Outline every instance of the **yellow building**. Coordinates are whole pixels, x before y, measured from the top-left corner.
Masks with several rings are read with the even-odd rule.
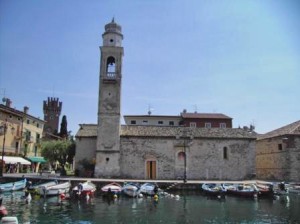
[[[32,158],[32,160],[39,160],[33,157],[41,157],[41,152],[40,141],[42,137],[43,133],[43,129],[45,121],[33,116],[27,113],[29,108],[25,106],[23,111],[20,111],[11,107],[11,101],[6,98],[4,99],[5,105],[0,103],[0,133],[1,155],[3,154],[7,156],[21,156],[25,157]],[[37,161],[31,161],[34,162],[39,162]],[[43,161],[43,159],[40,160]]]

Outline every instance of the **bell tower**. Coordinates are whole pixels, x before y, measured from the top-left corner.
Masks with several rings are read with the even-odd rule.
[[[121,32],[121,26],[119,25],[112,18],[112,21],[105,25],[105,31],[102,36],[103,43],[100,49],[101,54],[100,65],[99,93],[98,106],[98,132],[97,139],[96,160],[94,176],[97,177],[118,177],[120,174],[120,166],[119,162],[120,158],[120,125],[121,91],[122,69],[122,60],[124,52],[122,45],[123,36]]]

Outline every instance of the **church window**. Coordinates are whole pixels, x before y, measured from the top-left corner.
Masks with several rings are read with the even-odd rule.
[[[185,152],[181,151],[182,152],[179,152],[177,156],[178,156],[178,160],[183,161],[185,158]]]
[[[278,150],[282,150],[283,149],[282,144],[278,144]]]
[[[223,150],[223,159],[228,159],[228,156],[227,147],[224,147]]]

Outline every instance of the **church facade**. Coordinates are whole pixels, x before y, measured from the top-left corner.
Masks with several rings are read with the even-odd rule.
[[[105,26],[105,31],[102,36],[104,42],[100,48],[101,53],[99,83],[98,120],[98,124],[81,124],[76,136],[76,168],[80,170],[80,161],[84,160],[93,161],[94,165],[94,177],[107,178],[158,179],[178,179],[187,180],[206,179],[215,180],[219,179],[226,180],[240,180],[252,177],[255,172],[255,146],[256,134],[248,129],[233,128],[229,125],[222,127],[201,127],[181,125],[121,125],[121,100],[122,62],[124,51],[122,44],[123,37],[121,27],[113,20]]]

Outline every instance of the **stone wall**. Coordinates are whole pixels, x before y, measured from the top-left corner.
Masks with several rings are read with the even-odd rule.
[[[300,181],[300,137],[289,137],[290,140],[284,140],[282,136],[277,137],[269,138],[258,140],[257,143],[256,168],[257,178],[267,180],[275,180],[282,181],[280,180],[291,181]]]
[[[92,137],[90,138],[77,138],[76,141],[76,150],[75,161],[75,165],[76,169],[82,169],[79,162],[84,159],[86,159],[89,161],[91,161],[96,158],[96,141],[97,141],[96,137]]]
[[[247,139],[215,139],[203,138],[188,140],[169,138],[158,138],[136,137],[121,137],[120,159],[121,175],[124,178],[136,178],[143,179],[147,178],[147,168],[146,164],[147,160],[152,160],[156,161],[156,179],[182,179],[184,175],[184,161],[180,158],[178,153],[182,151],[186,151],[187,158],[186,162],[187,166],[187,170],[186,174],[188,180],[195,180],[204,179],[215,180],[219,179],[226,180],[238,180],[250,178],[255,172],[255,141]],[[227,149],[227,159],[223,158],[223,152],[225,146]]]

